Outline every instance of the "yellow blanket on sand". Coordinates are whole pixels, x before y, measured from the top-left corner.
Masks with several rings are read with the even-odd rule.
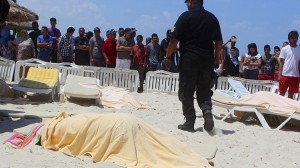
[[[183,143],[172,137],[168,134],[158,129],[144,123],[140,120],[132,115],[128,114],[95,114],[91,113],[87,114],[81,114],[71,117],[63,112],[60,115],[48,121],[44,126],[41,139],[43,147],[47,149],[58,150],[72,156],[90,155],[95,162],[112,162],[120,166],[131,168],[164,168],[169,167],[176,168],[187,168],[192,167],[196,168],[205,167],[211,167],[207,160],[202,157],[191,148]]]

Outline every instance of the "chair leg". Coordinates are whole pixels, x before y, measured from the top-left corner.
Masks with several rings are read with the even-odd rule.
[[[234,108],[231,110],[229,110],[227,109],[228,112],[226,116],[222,118],[221,122],[222,121],[224,121],[227,117],[228,119],[228,116],[233,114],[234,112]]]
[[[267,129],[271,129],[265,119],[263,115],[261,115],[263,114],[259,112],[254,108],[253,110],[258,118],[262,126]]]
[[[60,94],[59,98],[59,102],[62,103],[63,103],[65,98],[64,94]]]
[[[292,119],[292,115],[289,117],[276,128],[276,130],[280,130],[286,123]]]
[[[95,104],[98,105],[100,105],[100,98],[96,98],[95,100]]]

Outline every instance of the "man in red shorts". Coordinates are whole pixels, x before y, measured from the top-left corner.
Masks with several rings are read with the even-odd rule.
[[[280,95],[284,96],[288,88],[288,97],[292,99],[293,99],[294,94],[299,92],[299,70],[300,52],[300,48],[297,44],[298,39],[299,35],[297,31],[291,31],[288,35],[288,39],[290,43],[290,45],[285,46],[281,51],[279,58],[279,71],[278,75],[279,85],[279,91]]]

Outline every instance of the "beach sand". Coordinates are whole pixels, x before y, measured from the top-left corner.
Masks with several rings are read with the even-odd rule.
[[[131,93],[138,100],[146,103],[156,109],[142,109],[138,110],[125,107],[121,109],[103,108],[93,105],[94,101],[76,100],[63,103],[56,102],[52,103],[35,101],[24,99],[0,99],[0,141],[2,142],[11,136],[14,129],[23,127],[33,123],[42,122],[54,116],[63,111],[69,114],[88,113],[129,113],[134,115],[146,122],[167,132],[183,142],[192,146],[216,146],[218,150],[213,160],[215,167],[229,167],[233,168],[248,167],[279,168],[284,167],[295,168],[300,167],[300,127],[291,128],[285,127],[281,130],[268,130],[263,128],[258,124],[254,122],[241,122],[234,119],[229,119],[223,122],[219,119],[227,113],[225,109],[214,106],[213,111],[215,118],[215,128],[210,134],[203,129],[203,119],[199,107],[196,108],[197,114],[197,118],[195,128],[198,130],[194,133],[186,132],[177,129],[177,125],[184,122],[184,118],[182,114],[181,104],[176,96],[163,94]],[[0,168],[38,167],[73,168],[87,167],[108,168],[119,168],[112,163],[93,163],[90,157],[86,156],[74,158],[59,152],[44,149],[39,146],[32,146],[21,149],[14,149],[2,143],[0,145]],[[5,117],[6,113],[14,117]]]

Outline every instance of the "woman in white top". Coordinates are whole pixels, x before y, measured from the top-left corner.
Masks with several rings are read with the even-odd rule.
[[[246,79],[258,79],[259,72],[259,68],[261,65],[261,56],[259,53],[258,55],[257,46],[255,43],[252,43],[248,45],[248,53],[246,53],[241,57],[244,58],[242,63],[244,71],[243,73],[243,77]]]

